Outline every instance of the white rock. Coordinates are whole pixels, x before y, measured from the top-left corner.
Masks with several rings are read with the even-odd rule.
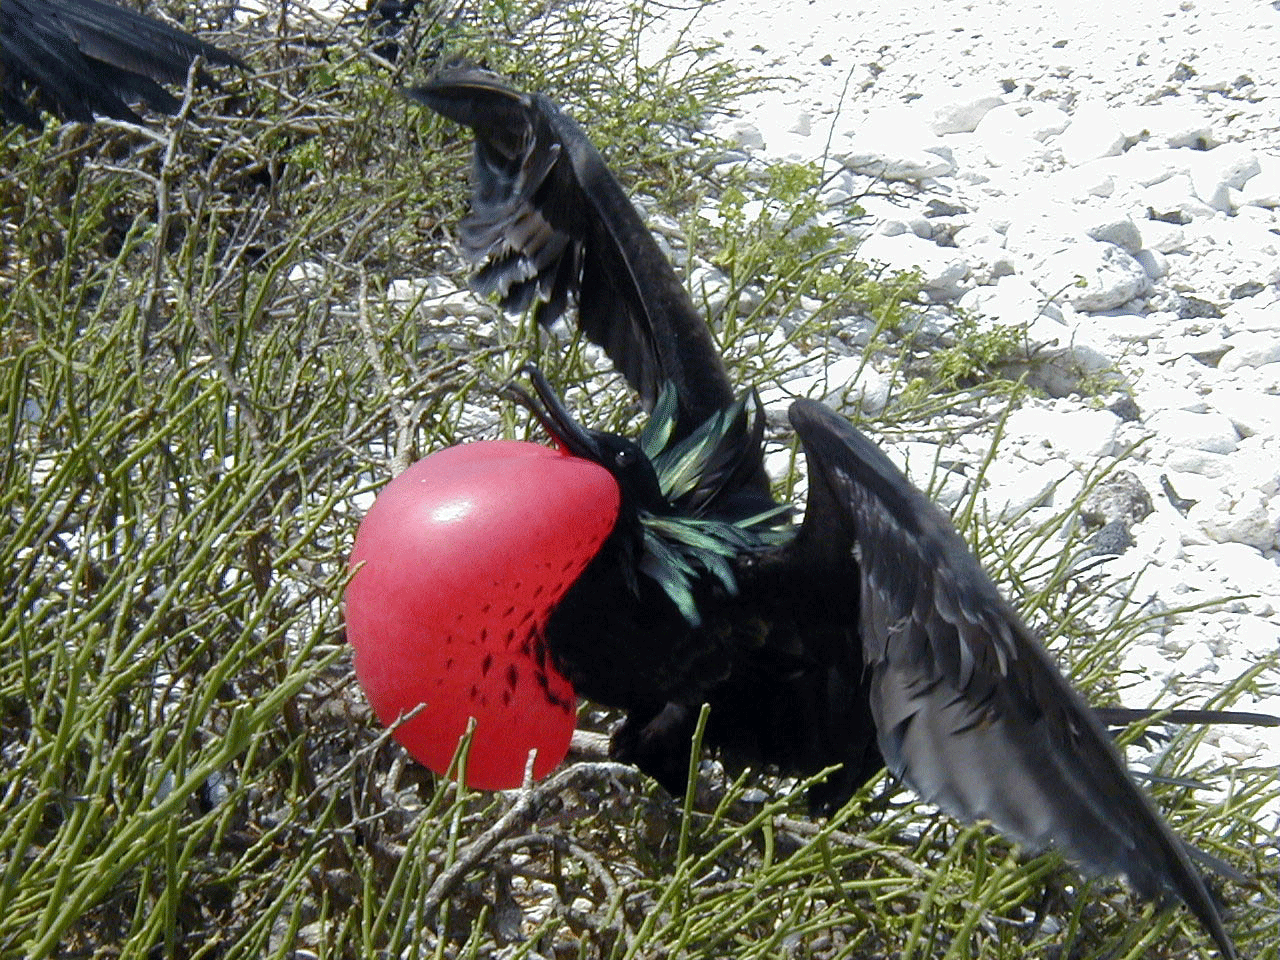
[[[982,218],[975,218],[959,226],[953,234],[953,240],[962,250],[970,247],[984,245],[1003,246],[1005,241],[1004,232],[996,230],[994,225],[989,220]]]
[[[1021,101],[999,106],[986,113],[973,132],[983,141],[996,137],[1026,137],[1042,142],[1065,131],[1071,122],[1071,117],[1063,111],[1049,104],[1037,101]]]
[[[1280,363],[1273,363],[1250,369],[1248,375],[1252,386],[1271,395],[1280,395]]]
[[[1263,435],[1269,437],[1280,436],[1280,396],[1261,393],[1255,390],[1229,386],[1214,389],[1210,397],[1212,407],[1229,418],[1239,434],[1244,437]]]
[[[1258,490],[1266,498],[1273,498],[1280,490],[1280,439],[1273,433],[1268,436],[1256,436],[1243,438],[1236,451],[1229,455],[1232,482],[1240,487]]]
[[[1048,188],[1054,196],[1065,197],[1075,200],[1084,200],[1094,197],[1112,197],[1117,191],[1117,180],[1112,170],[1099,160],[1078,166],[1070,167],[1054,173],[1049,178]]]
[[[888,236],[878,234],[870,236],[859,246],[857,255],[860,260],[880,263],[897,270],[919,269],[924,288],[938,299],[949,299],[959,295],[962,283],[969,272],[968,262],[957,248],[940,246],[911,234]]]
[[[1228,193],[1228,188],[1241,189],[1247,181],[1262,171],[1257,154],[1238,143],[1229,143],[1210,151],[1196,153],[1196,158],[1190,167],[1190,175],[1197,196],[1214,209],[1228,212],[1233,209]]]
[[[1103,325],[1110,338],[1118,341],[1145,342],[1157,336],[1164,329],[1158,315],[1154,313],[1099,315],[1095,318],[1099,324]]]
[[[1231,188],[1214,174],[1207,174],[1201,177],[1191,176],[1195,195],[1204,205],[1213,210],[1230,213],[1235,210],[1235,199],[1232,194]],[[1190,215],[1196,216],[1195,212]]]
[[[1213,673],[1215,657],[1213,649],[1206,643],[1202,641],[1193,642],[1187,650],[1176,662],[1174,666],[1175,671],[1184,677],[1194,677],[1207,672]]]
[[[1124,148],[1126,137],[1112,111],[1103,102],[1089,101],[1077,106],[1069,125],[1056,141],[1068,163],[1074,166],[1085,162],[1119,154]]]
[[[1127,106],[1113,111],[1128,140],[1148,140],[1175,148],[1182,147],[1203,150],[1216,145],[1211,120],[1200,107],[1174,100],[1157,105]]]
[[[763,150],[766,144],[764,136],[754,122],[740,118],[734,118],[724,127],[718,129],[717,134],[747,150]]]
[[[914,233],[906,222],[902,220],[892,219],[880,219],[876,221],[873,233],[885,236],[897,236],[909,233]]]
[[[1198,73],[1188,81],[1192,89],[1209,92],[1231,94],[1253,86],[1254,82],[1242,69],[1244,65],[1238,61],[1227,58],[1216,58],[1203,62]]]
[[[1090,224],[1076,206],[1053,198],[1026,196],[1019,196],[1012,201],[1012,220],[1005,232],[1006,244],[1010,249],[1035,258],[1041,258],[1088,239],[1086,232]]]
[[[822,172],[826,186],[825,190],[840,191],[843,195],[842,200],[851,197],[861,192],[860,179],[851,171],[846,169],[833,158],[828,158]]]
[[[1166,338],[1163,344],[1163,352],[1175,357],[1190,356],[1203,363],[1208,364],[1214,363],[1224,355],[1229,348],[1224,335],[1220,329],[1213,329],[1206,333],[1179,335]]]
[[[1280,564],[1262,555],[1258,550],[1241,543],[1217,543],[1186,548],[1186,557],[1195,563],[1202,572],[1211,575],[1234,592],[1260,594],[1280,595]]]
[[[1243,616],[1232,635],[1232,645],[1240,652],[1253,657],[1271,656],[1280,650],[1280,625],[1257,616]]]
[[[783,144],[796,138],[802,139],[811,135],[811,113],[798,97],[778,91],[770,91],[761,95],[751,106],[748,126],[755,130],[745,129],[745,139],[730,135],[729,139],[736,139],[745,148],[751,150],[766,150],[774,154],[783,152]],[[761,140],[759,145],[755,143],[757,134]]]
[[[1144,688],[1151,692],[1145,696],[1139,695],[1133,687],[1128,687],[1131,695],[1139,697],[1135,702],[1154,702],[1165,693],[1165,686],[1174,669],[1160,649],[1153,646],[1135,643],[1124,650],[1121,656],[1122,670],[1133,673],[1145,679]]]
[[[1024,332],[1024,337],[1029,349],[1041,352],[1041,358],[1047,360],[1061,355],[1061,351],[1068,349],[1072,343],[1073,329],[1064,321],[1062,312],[1056,304],[1049,303],[1043,310],[1028,314],[1031,318]],[[1043,348],[1058,348],[1050,354],[1043,354]],[[1037,292],[1037,301],[1041,301],[1045,298]]]
[[[1086,234],[1096,240],[1113,244],[1130,254],[1137,254],[1143,247],[1142,235],[1133,220],[1125,215],[1105,213],[1085,229]]]
[[[1272,334],[1249,332],[1243,332],[1226,339],[1226,345],[1230,348],[1217,365],[1220,370],[1228,372],[1245,367],[1257,367],[1267,364],[1280,361],[1280,340]]]
[[[943,451],[939,444],[917,441],[900,441],[884,447],[884,451],[891,461],[921,489],[925,489],[929,483],[929,479],[939,468],[939,460]]]
[[[1041,464],[1031,464],[1021,458],[1009,457],[995,460],[989,466],[984,478],[988,486],[979,496],[990,514],[1008,519],[1021,515],[1031,508],[1042,505],[1051,499],[1055,487],[1074,474],[1074,468],[1064,460],[1053,459]]]
[[[997,245],[979,245],[964,246],[963,252],[970,265],[971,276],[976,283],[990,283],[1016,273],[1016,259],[1012,253]]]
[[[804,374],[791,377],[781,382],[761,388],[759,392],[762,403],[766,409],[775,410],[789,406],[794,399],[801,397],[812,399],[823,399],[827,394],[827,385],[825,376],[817,374]],[[780,427],[787,422],[785,412],[780,411],[776,415],[770,414]]]
[[[1018,136],[1007,134],[989,134],[981,138],[981,156],[988,166],[998,168],[1009,168],[1021,172],[1033,166],[1035,162],[1045,156],[1046,150],[1041,142],[1029,136]]]
[[[1233,495],[1223,491],[1218,497],[1198,503],[1188,512],[1188,519],[1197,524],[1206,535],[1218,542],[1250,545],[1264,550],[1275,548],[1280,540],[1280,518],[1268,510],[1268,504],[1259,491],[1248,489]]]
[[[904,441],[882,448],[886,454],[911,481],[915,485],[934,501],[949,509],[959,502],[967,491],[969,483],[964,475],[948,467],[943,461],[947,452],[943,447],[933,443],[913,441]]]
[[[1028,405],[1016,411],[1006,420],[1006,435],[1012,439],[1054,450],[1071,463],[1077,465],[1091,465],[1101,458],[1115,453],[1115,441],[1120,419],[1109,410],[1049,409]]]
[[[1149,428],[1163,441],[1174,447],[1182,446],[1219,454],[1226,454],[1235,450],[1239,441],[1239,437],[1231,420],[1221,413],[1196,413],[1186,410],[1173,409],[1156,412],[1147,422]]]
[[[1151,281],[1159,280],[1168,274],[1168,261],[1164,254],[1157,250],[1149,249],[1142,249],[1133,254],[1135,258],[1142,267]]]
[[[1177,212],[1191,219],[1212,216],[1216,208],[1202,201],[1188,173],[1178,173],[1143,190],[1139,196],[1139,203],[1161,215]]]
[[[387,285],[386,296],[389,302],[404,305],[419,303],[434,307],[447,301],[454,306],[443,311],[449,315],[460,316],[475,310],[476,306],[483,302],[474,297],[466,289],[461,290],[443,277],[428,277],[424,278],[402,278],[394,280]]]
[[[844,145],[833,144],[833,151],[846,167],[861,173],[890,180],[918,180],[945,175],[956,170],[951,149],[943,143],[917,118],[896,110],[883,110],[871,114],[849,135]]]
[[[873,367],[864,363],[861,355],[836,358],[825,367],[826,391],[821,397],[828,402],[843,409],[856,409],[868,416],[873,416],[881,412],[887,404],[895,381],[891,376],[881,373]]]
[[[968,479],[962,474],[954,470],[947,470],[931,478],[928,489],[929,496],[946,510],[951,511],[955,510],[968,493],[971,485]]]
[[[1247,301],[1238,301],[1225,309],[1223,322],[1233,331],[1255,331],[1280,333],[1280,301],[1264,302],[1255,302],[1253,297]]]
[[[1196,391],[1183,384],[1175,383],[1160,378],[1165,372],[1162,368],[1158,368],[1159,376],[1154,373],[1134,383],[1134,394],[1140,408],[1145,412],[1153,414],[1158,411],[1181,410],[1196,413],[1205,413],[1209,411],[1209,405],[1204,397]]]
[[[1024,278],[1016,276],[1003,276],[993,285],[975,287],[966,292],[957,303],[959,307],[978,316],[988,318],[995,324],[1010,326],[1030,325],[1041,316],[1048,316],[1065,333],[1067,328],[1062,324],[1062,311],[1032,284]]]
[[[785,477],[793,470],[795,463],[795,458],[792,451],[786,448],[767,450],[764,457],[764,463],[766,471],[773,478]],[[796,497],[803,497],[807,485],[797,482]]]
[[[926,92],[917,105],[932,133],[939,135],[973,132],[986,113],[1003,104],[1003,98],[990,82],[975,82],[949,86],[940,86]]]
[[[1056,348],[1041,349],[1037,356],[1045,362],[1041,368],[1032,372],[1028,378],[1029,385],[1044,391],[1053,397],[1065,397],[1080,390],[1082,381],[1109,381],[1114,379],[1110,374],[1114,367],[1111,357],[1086,340],[1074,335],[1067,343]],[[1029,336],[1036,336],[1041,326],[1039,321],[1029,332]]]
[[[319,288],[327,273],[325,265],[314,261],[301,261],[291,267],[287,275],[288,282],[305,290],[313,293]]]
[[[690,272],[688,285],[697,303],[704,304],[709,313],[713,315],[719,314],[727,304],[731,286],[729,279],[720,269],[703,264],[697,264]]]
[[[1142,224],[1140,230],[1146,248],[1164,254],[1176,252],[1186,249],[1188,242],[1185,232],[1181,225],[1154,220],[1144,220]]]
[[[894,236],[909,232],[927,239],[932,233],[932,226],[929,220],[914,207],[883,197],[865,197],[859,203],[867,215],[875,219],[874,232]]]
[[[993,229],[988,222],[979,221],[961,226],[953,236],[953,240],[970,264],[971,275],[978,284],[989,284],[1002,277],[1011,275],[1016,272],[1015,256],[1004,248],[1004,236]]]
[[[1235,216],[1217,218],[1212,222],[1202,225],[1207,229],[1216,229],[1216,235],[1239,251],[1239,256],[1269,263],[1280,255],[1280,237],[1274,232],[1279,222],[1275,214],[1256,207],[1246,207],[1237,211]],[[1250,279],[1257,279],[1269,284],[1280,278],[1280,273],[1265,268]],[[1231,194],[1238,199],[1236,190]]]
[[[1269,153],[1259,155],[1259,173],[1247,180],[1241,189],[1240,204],[1270,209],[1280,207],[1280,154]]]
[[[1085,478],[1080,472],[1076,471],[1065,476],[1052,491],[1050,504],[1052,508],[1052,513],[1046,517],[1046,521],[1056,519],[1056,515],[1060,515],[1063,510],[1077,504],[1085,489]]]
[[[1062,295],[1078,310],[1099,311],[1117,308],[1148,290],[1149,282],[1146,272],[1138,261],[1113,244],[1092,241],[1075,245],[1052,254],[1033,270],[1033,278],[1040,289],[1051,295]]]
[[[1094,161],[1100,168],[1112,171],[1118,183],[1128,190],[1140,187],[1150,187],[1163,182],[1179,174],[1187,174],[1190,162],[1190,151],[1165,149],[1133,149],[1119,156]]]
[[[1220,478],[1228,475],[1231,468],[1226,455],[1190,447],[1176,446],[1169,449],[1164,462],[1168,471],[1206,478]]]

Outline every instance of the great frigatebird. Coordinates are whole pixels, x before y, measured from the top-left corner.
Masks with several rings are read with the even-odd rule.
[[[536,369],[530,370],[537,398],[512,390],[559,444],[560,454],[530,444],[466,444],[423,459],[380,497],[359,531],[346,603],[358,674],[380,716],[388,722],[425,703],[425,710],[401,726],[404,743],[431,751],[437,770],[446,767],[467,717],[477,719],[471,755],[493,786],[517,786],[527,747],[566,743],[575,692],[627,712],[611,743],[615,757],[635,763],[674,792],[685,787],[691,739],[702,703],[712,707],[703,742],[728,756],[804,775],[840,763],[839,773],[814,790],[817,807],[831,809],[885,766],[922,796],[964,821],[984,820],[1033,849],[1054,843],[1090,872],[1124,874],[1145,897],[1176,893],[1203,923],[1226,958],[1236,955],[1214,900],[1188,851],[1130,776],[1102,723],[996,588],[947,517],[847,420],[819,403],[797,400],[788,414],[805,453],[810,487],[802,523],[794,526],[771,495],[762,456],[763,418],[753,393],[735,397],[711,334],[629,200],[579,126],[542,95],[519,93],[488,72],[457,68],[409,95],[476,133],[473,211],[460,227],[463,250],[480,266],[474,285],[549,324],[576,300],[579,325],[626,377],[652,417],[638,441],[587,429],[573,419]],[[504,748],[517,762],[499,772]]]
[[[141,123],[129,103],[143,102],[162,113],[175,114],[181,104],[160,83],[183,84],[197,56],[212,64],[244,67],[238,58],[212,45],[157,20],[101,0],[5,0],[0,6],[0,111],[7,120],[39,130],[43,124],[29,99],[34,91],[37,104],[68,120],[91,122],[97,115]]]

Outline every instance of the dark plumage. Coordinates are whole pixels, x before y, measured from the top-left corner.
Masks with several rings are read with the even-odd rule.
[[[808,463],[809,496],[799,527],[756,516],[774,505],[763,468],[761,418],[752,397],[736,402],[712,336],[633,207],[582,130],[543,95],[519,93],[488,72],[464,69],[445,72],[408,95],[476,132],[473,211],[460,227],[464,252],[480,266],[475,284],[513,310],[532,307],[543,324],[561,315],[575,297],[582,331],[605,350],[654,416],[639,444],[576,426],[544,383],[536,379],[541,403],[526,399],[569,452],[603,464],[618,481],[624,504],[613,533],[552,613],[545,636],[556,663],[582,695],[628,711],[612,749],[678,792],[687,777],[689,740],[702,702],[712,704],[705,742],[734,758],[805,775],[839,762],[842,771],[815,792],[818,807],[833,809],[884,765],[922,795],[964,821],[990,819],[1000,831],[1037,849],[1053,842],[1090,872],[1123,873],[1145,897],[1176,893],[1200,919],[1226,958],[1235,956],[1217,907],[1187,851],[1129,775],[1106,730],[995,587],[946,516],[845,419],[818,403],[799,400],[789,411]],[[678,489],[668,474],[682,458],[691,481]]]
[[[29,101],[34,91],[37,104],[64,119],[91,122],[97,115],[141,123],[130,104],[141,102],[158,111],[173,115],[181,104],[161,83],[183,84],[194,60],[201,56],[209,63],[240,67],[245,65],[231,54],[145,15],[99,0],[5,0],[0,6],[0,109],[6,119],[39,130],[42,125],[38,111]]]
[[[675,440],[733,401],[733,393],[711,333],[630,201],[580,127],[544,96],[517,94],[492,75],[476,70],[443,75],[437,83],[407,93],[449,118],[483,132],[476,140],[476,176],[473,214],[461,225],[461,239],[466,254],[483,265],[474,279],[478,291],[498,294],[503,308],[519,312],[533,304],[538,321],[548,326],[565,312],[571,295],[576,295],[579,325],[592,341],[599,344],[640,395],[646,410],[652,410],[665,381],[674,385],[679,407]],[[768,482],[762,468],[749,484],[768,497]]]

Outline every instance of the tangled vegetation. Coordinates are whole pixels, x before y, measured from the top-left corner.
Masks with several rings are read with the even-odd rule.
[[[112,123],[0,132],[0,958],[221,958],[524,957],[1180,957],[1203,939],[1183,913],[1139,904],[1114,882],[1082,883],[1054,854],[1028,859],[979,828],[960,828],[879,780],[828,822],[807,819],[801,785],[705,763],[698,791],[674,800],[630,768],[583,756],[528,791],[469,795],[413,765],[377,726],[353,682],[338,606],[360,505],[405,461],[468,437],[518,428],[492,390],[536,348],[537,334],[432,278],[464,276],[450,237],[463,211],[468,144],[394,91],[454,57],[480,61],[570,105],[629,186],[680,227],[685,263],[713,262],[730,284],[714,318],[737,382],[765,384],[783,374],[784,351],[766,349],[779,317],[803,313],[784,338],[812,350],[839,336],[838,319],[859,314],[886,335],[867,350],[909,362],[912,279],[869,274],[841,233],[817,221],[817,172],[797,166],[724,173],[723,147],[697,134],[703,119],[753,83],[703,50],[640,63],[634,38],[658,9],[642,5],[607,16],[595,4],[484,0],[412,18],[394,61],[370,53],[376,34],[277,12],[214,36],[254,66],[252,77],[225,77],[221,95],[201,90],[188,114],[145,130]],[[1117,653],[1145,621],[1121,585],[1077,577],[1071,564],[1024,566],[1047,527],[1018,541],[970,509],[960,515],[968,535],[1092,694],[1112,693]],[[1176,828],[1262,883],[1225,888],[1243,955],[1276,958],[1277,850],[1252,813],[1277,795],[1276,770],[1189,770],[1194,732],[1162,754],[1160,773],[1231,782],[1225,799],[1211,800],[1177,782],[1153,788]],[[982,385],[970,351],[943,392],[902,391],[871,429],[904,432],[958,399],[975,406],[1012,390]],[[602,377],[579,344],[545,347],[541,359],[562,385]],[[594,404],[603,426],[624,424],[636,412],[618,381]],[[1114,596],[1106,628],[1089,627],[1092,597]],[[710,195],[724,216],[714,228],[691,214]],[[591,707],[582,725],[607,731],[611,716]]]

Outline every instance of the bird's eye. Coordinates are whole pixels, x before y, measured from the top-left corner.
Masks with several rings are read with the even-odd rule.
[[[615,466],[619,468],[628,468],[634,464],[635,460],[635,456],[633,451],[629,449],[623,449],[616,452],[615,457]]]

